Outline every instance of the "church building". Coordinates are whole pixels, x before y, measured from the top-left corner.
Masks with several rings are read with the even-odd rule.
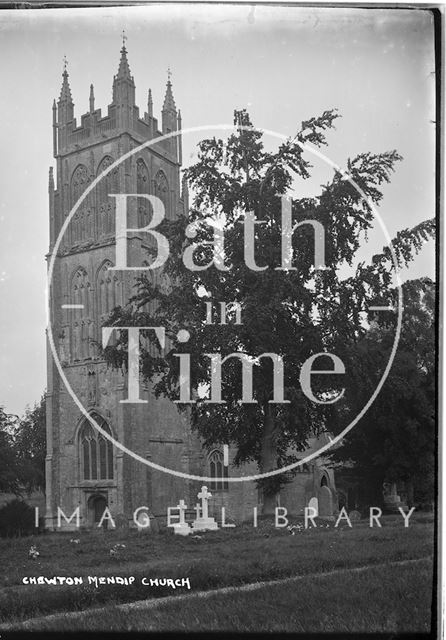
[[[182,128],[181,115],[175,103],[170,75],[167,83],[160,121],[155,117],[151,91],[147,91],[147,110],[142,115],[135,103],[135,85],[123,42],[118,70],[113,78],[112,99],[105,116],[95,105],[94,88],[90,86],[89,111],[76,120],[68,73],[65,65],[59,99],[53,103],[53,150],[56,166],[49,173],[49,206],[50,242],[48,262],[56,251],[50,291],[50,320],[53,339],[64,376],[84,407],[100,426],[128,449],[157,464],[183,473],[217,478],[211,483],[193,481],[151,468],[126,454],[99,433],[79,409],[60,375],[49,344],[47,362],[46,527],[57,529],[58,506],[69,516],[79,507],[82,527],[92,527],[99,521],[106,506],[117,520],[131,525],[134,510],[145,505],[155,518],[165,518],[168,506],[175,506],[182,498],[193,510],[201,484],[207,484],[213,495],[210,506],[218,520],[221,506],[225,506],[227,519],[238,521],[252,518],[253,506],[261,513],[262,498],[254,482],[226,482],[223,477],[258,474],[255,464],[236,469],[230,464],[235,452],[225,455],[222,447],[207,451],[191,430],[186,412],[179,412],[175,404],[166,398],[155,398],[148,385],[141,384],[141,397],[148,403],[122,403],[127,396],[127,375],[108,366],[99,351],[102,324],[114,307],[125,304],[133,294],[135,278],[139,271],[115,271],[115,200],[110,194],[155,194],[164,204],[166,217],[171,219],[188,212],[187,186],[180,176],[182,161],[182,136],[162,137]],[[330,516],[338,508],[333,472],[318,457],[297,472],[294,480],[281,491],[280,502],[290,513],[301,514],[312,499],[318,501],[320,514]],[[146,266],[149,246],[147,234],[134,232],[128,240],[128,264]],[[149,205],[146,200],[134,198],[128,209],[128,228],[140,229],[149,223]],[[118,159],[150,140],[153,144],[132,154],[104,176],[82,201],[59,238],[71,210],[88,187]],[[314,439],[309,446],[319,448],[321,441]],[[159,286],[167,286],[159,275]],[[74,525],[62,522],[67,529]]]

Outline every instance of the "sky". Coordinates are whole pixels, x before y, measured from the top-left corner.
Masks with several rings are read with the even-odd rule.
[[[3,153],[0,158],[0,310],[0,404],[7,412],[19,414],[39,400],[46,386],[46,260],[48,245],[48,168],[55,165],[52,155],[52,101],[59,96],[64,55],[68,61],[69,78],[78,121],[88,109],[89,86],[94,83],[96,108],[101,107],[104,116],[111,101],[112,79],[118,68],[123,29],[141,115],[147,108],[147,89],[152,88],[155,114],[159,119],[170,66],[175,100],[182,113],[183,128],[232,123],[234,109],[247,108],[255,126],[293,137],[302,121],[335,107],[342,116],[327,137],[329,145],[322,151],[334,163],[344,168],[348,158],[365,151],[377,153],[395,148],[403,158],[392,177],[391,184],[383,186],[384,199],[378,210],[392,238],[399,229],[411,227],[435,215],[435,109],[433,18],[429,10],[286,7],[282,6],[161,4],[142,7],[0,11],[0,87],[0,137]],[[434,241],[428,241],[409,269],[401,273],[402,280],[424,276],[435,277]],[[314,179],[297,185],[300,197],[316,193],[332,174],[331,166],[313,157]],[[210,131],[183,136],[184,166],[193,161],[196,142]],[[379,251],[386,241],[379,226],[361,250],[363,257]],[[267,135],[267,145],[279,144],[280,140]],[[216,125],[215,135],[223,135]]]

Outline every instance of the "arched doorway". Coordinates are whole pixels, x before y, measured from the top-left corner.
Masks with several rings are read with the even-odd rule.
[[[90,497],[88,501],[88,505],[89,521],[91,525],[97,526],[101,519],[107,506],[107,501],[106,497],[100,494],[97,494]],[[108,519],[106,518],[103,523],[102,527],[107,528],[108,523]]]

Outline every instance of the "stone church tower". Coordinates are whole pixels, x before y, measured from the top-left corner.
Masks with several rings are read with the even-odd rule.
[[[252,519],[253,506],[261,510],[262,499],[254,482],[227,483],[223,478],[232,475],[255,475],[258,469],[252,464],[236,469],[231,466],[235,452],[217,448],[206,452],[191,431],[187,413],[180,413],[170,400],[154,397],[148,386],[141,385],[140,396],[147,404],[122,403],[128,395],[126,374],[106,366],[97,346],[101,341],[101,328],[111,309],[127,302],[134,293],[134,284],[138,271],[109,270],[116,262],[115,221],[115,199],[108,194],[153,194],[163,202],[166,217],[172,219],[188,210],[187,186],[181,182],[182,146],[181,134],[165,140],[162,135],[181,130],[181,117],[174,100],[170,76],[167,83],[160,125],[154,116],[151,90],[148,91],[147,111],[141,116],[135,101],[135,85],[123,43],[118,71],[113,80],[112,101],[105,116],[95,107],[94,88],[90,87],[89,111],[76,121],[68,74],[64,68],[60,96],[53,104],[53,152],[56,163],[56,173],[50,168],[49,191],[50,242],[48,262],[54,257],[50,302],[52,336],[64,376],[84,407],[100,426],[128,449],[157,464],[181,472],[221,479],[209,484],[213,497],[211,508],[218,519],[222,505],[226,510],[226,516],[235,520]],[[165,518],[167,508],[185,498],[191,509],[195,506],[200,483],[155,470],[124,453],[92,427],[71,396],[48,347],[46,495],[46,527],[57,528],[59,506],[69,518],[79,507],[80,526],[92,526],[100,520],[106,505],[114,518],[131,524],[134,510],[145,505],[153,515]],[[282,491],[281,502],[292,513],[301,513],[310,500],[323,500],[326,513],[333,511],[335,492],[333,473],[319,461],[300,469],[294,481]],[[149,243],[148,234],[137,231],[128,234],[128,265],[144,267],[147,263]],[[150,213],[148,200],[131,198],[129,202],[127,228],[138,230],[148,224]],[[147,141],[153,141],[152,145],[134,153],[103,177],[81,202],[61,236],[61,230],[71,210],[91,183],[118,159]],[[162,287],[168,284],[159,270],[151,272],[156,283]],[[74,517],[70,524],[61,519],[62,527],[74,529],[76,522]]]
[[[64,232],[55,259],[50,302],[52,333],[64,375],[82,403],[99,425],[129,449],[164,466],[185,472],[201,470],[203,453],[190,433],[188,421],[169,400],[156,400],[148,388],[142,389],[141,397],[149,400],[149,404],[126,404],[119,401],[127,397],[126,376],[107,367],[94,342],[101,342],[101,325],[113,307],[125,304],[134,292],[133,285],[138,272],[109,270],[115,263],[115,205],[112,193],[154,194],[163,201],[166,218],[173,218],[187,208],[187,192],[180,187],[181,135],[159,142],[133,155],[104,177],[82,202]],[[79,506],[82,525],[91,525],[108,505],[112,514],[131,519],[134,508],[145,505],[155,514],[166,513],[166,507],[185,497],[186,481],[151,469],[121,452],[93,428],[74,402],[61,378],[48,348],[46,497],[47,501],[46,522],[50,529],[57,523],[57,506],[70,515]],[[167,83],[160,126],[153,113],[152,94],[148,92],[147,112],[141,117],[135,102],[135,83],[130,71],[126,48],[123,44],[118,70],[113,79],[112,101],[105,116],[95,107],[94,88],[90,87],[89,111],[76,122],[68,74],[65,67],[59,100],[53,104],[53,148],[57,175],[49,174],[50,240],[49,259],[67,215],[86,188],[117,159],[145,142],[181,128],[181,116],[175,105],[170,77]],[[128,264],[144,266],[147,258],[148,234],[134,233],[128,241]],[[148,200],[129,199],[128,228],[140,228],[149,223]]]

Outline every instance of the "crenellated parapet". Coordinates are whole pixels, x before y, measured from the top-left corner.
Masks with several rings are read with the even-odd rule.
[[[126,48],[123,41],[118,71],[113,77],[112,100],[105,113],[96,106],[94,85],[89,86],[89,110],[76,119],[74,113],[74,104],[66,60],[62,75],[62,86],[58,100],[53,102],[53,154],[56,159],[56,167],[49,186],[51,215],[50,234],[50,250],[54,245],[69,213],[85,190],[101,175],[104,169],[123,156],[148,141],[155,141],[152,145],[129,157],[102,178],[79,204],[66,227],[59,249],[62,255],[94,249],[98,246],[107,246],[113,242],[113,212],[115,204],[109,194],[122,193],[144,193],[159,196],[164,204],[167,218],[183,215],[188,205],[187,193],[181,189],[180,169],[182,162],[182,147],[180,135],[165,139],[166,134],[181,131],[181,117],[174,100],[170,71],[169,70],[160,121],[155,117],[152,92],[148,90],[146,111],[141,115],[139,107],[135,103],[135,84],[128,61]],[[140,202],[134,204],[134,218],[143,227],[142,209],[147,205]],[[146,180],[138,182],[143,163]]]
[[[135,85],[128,62],[126,49],[123,45],[117,74],[113,77],[112,102],[107,108],[107,115],[102,115],[101,109],[95,109],[94,87],[90,84],[89,111],[80,116],[80,125],[74,115],[74,106],[66,63],[65,61],[62,77],[62,87],[58,102],[53,102],[53,153],[55,158],[67,156],[80,148],[105,142],[104,140],[114,138],[124,132],[132,136],[138,145],[150,140],[160,138],[164,135],[179,129],[179,119],[175,104],[169,72],[162,112],[162,121],[161,130],[159,129],[158,120],[153,114],[153,104],[151,90],[149,89],[147,109],[141,117],[139,108],[135,103]],[[177,136],[166,140],[160,140],[154,149],[176,164],[181,165],[181,142]]]

